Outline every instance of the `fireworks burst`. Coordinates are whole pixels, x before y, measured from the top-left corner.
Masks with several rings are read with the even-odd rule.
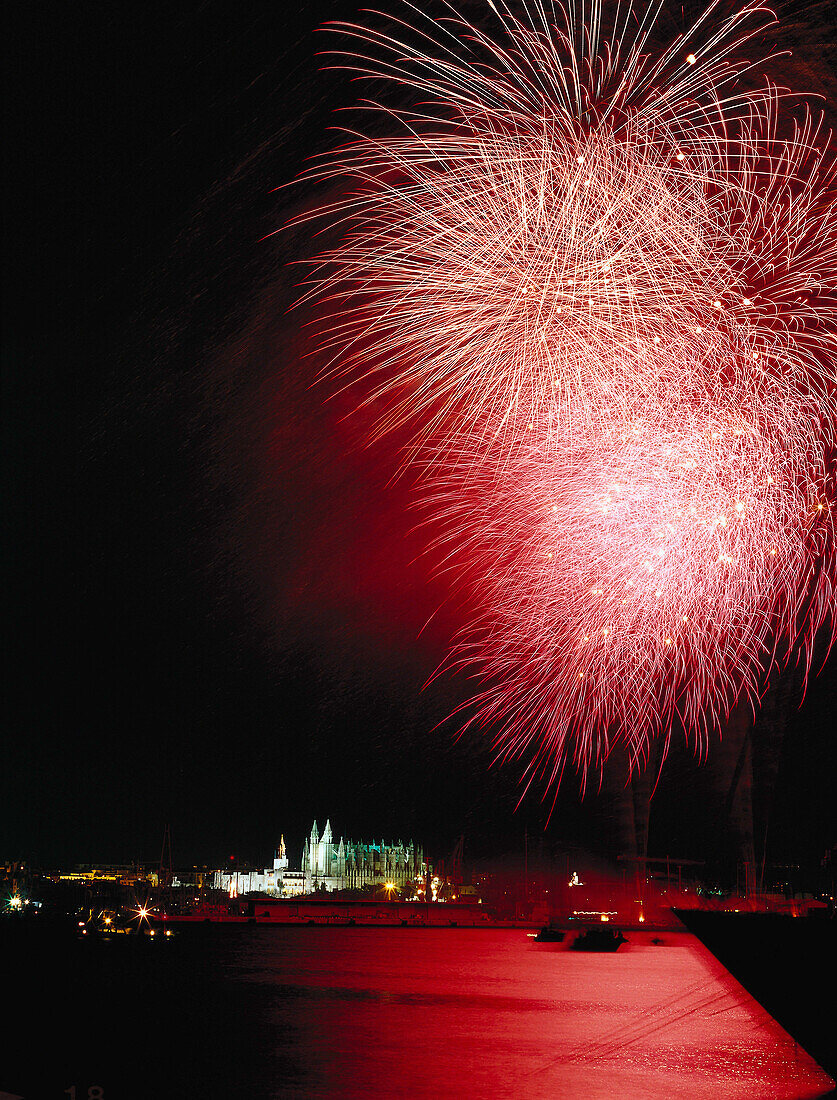
[[[753,89],[745,47],[766,28],[766,14],[754,5],[718,20],[716,3],[668,46],[657,43],[659,9],[579,1],[565,9],[532,0],[516,15],[498,0],[486,0],[486,25],[473,26],[449,4],[437,22],[413,9],[394,33],[338,24],[355,51],[341,54],[340,66],[389,82],[396,106],[368,108],[386,114],[396,132],[385,138],[358,135],[309,173],[309,180],[340,180],[341,198],[310,216],[343,223],[341,243],[318,258],[309,294],[328,305],[322,339],[332,376],[363,377],[384,408],[379,431],[410,424],[428,503],[453,576],[479,595],[450,660],[477,670],[484,682],[472,720],[497,730],[497,750],[555,781],[570,758],[583,775],[623,742],[635,764],[678,724],[701,750],[742,694],[756,701],[771,667],[798,649],[807,670],[816,631],[832,619],[835,591],[831,467],[836,423],[837,243],[833,164],[826,159],[827,137],[807,110],[785,114],[783,94],[769,84]],[[421,106],[400,107],[405,88]]]

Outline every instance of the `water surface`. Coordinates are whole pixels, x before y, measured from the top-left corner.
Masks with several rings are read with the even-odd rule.
[[[34,1018],[18,1017],[7,1035],[19,1053],[34,1041],[34,1053],[0,1079],[0,1088],[30,1097],[60,1097],[74,1084],[81,1099],[94,1084],[105,1100],[154,1100],[158,1097],[327,1098],[386,1097],[630,1098],[685,1098],[797,1100],[826,1094],[832,1081],[690,934],[662,934],[663,944],[653,945],[651,933],[633,933],[616,955],[567,951],[567,945],[538,944],[522,930],[199,926],[183,928],[166,942],[122,937],[112,942],[29,943],[13,960],[20,981],[40,982],[40,1009]]]

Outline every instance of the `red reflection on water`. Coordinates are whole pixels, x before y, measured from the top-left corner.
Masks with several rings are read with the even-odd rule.
[[[251,978],[277,983],[273,1026],[285,1065],[291,1044],[305,1069],[301,1080],[284,1082],[282,1096],[370,1097],[421,1096],[602,1098],[624,1097],[803,1098],[821,1096],[833,1085],[828,1076],[746,992],[694,937],[684,933],[631,932],[618,953],[599,955],[568,951],[572,935],[562,944],[537,944],[521,930],[316,929],[262,930],[245,950],[253,952]]]

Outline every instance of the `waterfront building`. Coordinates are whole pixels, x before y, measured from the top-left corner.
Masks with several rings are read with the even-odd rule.
[[[347,889],[358,889],[368,885],[383,885],[390,884],[399,889],[411,882],[424,878],[426,871],[422,849],[415,846],[412,841],[406,845],[401,842],[389,844],[382,840],[369,843],[341,839],[335,844],[329,820],[320,837],[316,821],[303,851],[302,870],[306,877],[306,893],[319,889],[329,891]]]
[[[288,896],[389,884],[398,889],[425,877],[426,869],[422,849],[413,844],[374,842],[368,844],[341,838],[335,843],[331,826],[328,820],[321,836],[316,820],[304,845],[300,870],[290,871],[283,837],[279,842],[271,868],[249,870],[217,871],[213,878],[213,887],[235,896],[254,893]]]
[[[265,893],[280,896],[290,893],[303,893],[302,889],[293,889],[293,875],[288,873],[288,860],[283,835],[275,850],[272,868],[223,871],[215,871],[212,883],[213,888],[223,890],[233,897],[251,893]],[[286,885],[286,876],[289,880]]]

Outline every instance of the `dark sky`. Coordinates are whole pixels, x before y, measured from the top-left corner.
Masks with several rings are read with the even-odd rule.
[[[540,835],[547,812],[534,798],[516,813],[516,773],[489,767],[490,752],[475,736],[455,743],[449,716],[468,684],[448,676],[421,690],[442,656],[455,616],[420,550],[407,480],[391,481],[399,441],[365,448],[366,420],[310,385],[314,367],[300,314],[287,315],[295,276],[286,263],[306,250],[303,235],[266,238],[307,195],[272,189],[291,180],[308,155],[329,146],[333,110],[356,95],[344,78],[318,73],[316,26],[356,6],[332,1],[296,5],[186,1],[171,5],[21,4],[9,28],[5,150],[12,186],[4,208],[3,391],[8,593],[0,857],[53,861],[154,859],[170,823],[176,863],[265,858],[282,831],[294,858],[314,816],[353,838],[412,836],[443,856],[463,832],[472,855],[522,847],[524,830]],[[833,660],[801,711],[790,708],[771,821],[785,849],[814,852],[834,843]],[[675,755],[661,782],[651,847],[699,856],[707,834],[706,778],[686,754]],[[608,804],[592,794],[581,805],[569,783],[549,827],[548,839],[593,847],[607,843]]]

